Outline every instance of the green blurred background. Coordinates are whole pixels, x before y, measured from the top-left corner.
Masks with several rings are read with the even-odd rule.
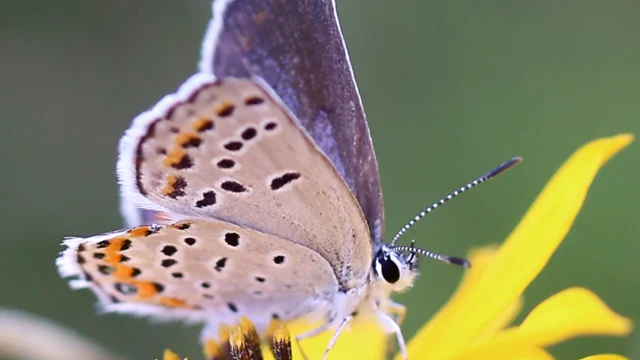
[[[344,0],[339,3],[340,16],[376,146],[385,196],[388,237],[429,202],[512,156],[521,155],[526,161],[513,171],[442,208],[409,233],[423,247],[450,254],[464,254],[469,248],[503,241],[557,167],[580,145],[595,138],[630,131],[639,134],[640,104],[640,1],[494,1]],[[4,0],[0,12],[0,161],[2,194],[0,204],[0,305],[19,308],[56,320],[133,359],[151,359],[167,347],[198,358],[198,328],[173,324],[159,325],[121,315],[96,315],[91,291],[72,291],[58,276],[54,263],[63,236],[96,234],[121,227],[115,171],[117,141],[133,117],[173,90],[196,69],[201,40],[211,13],[208,1],[139,0],[135,1],[52,1]],[[633,145],[611,161],[597,178],[574,227],[543,272],[526,291],[526,310],[558,291],[577,284],[595,290],[614,310],[636,320],[640,318],[638,268],[640,251],[638,211],[639,144]],[[404,333],[410,337],[446,300],[457,285],[461,269],[423,260],[422,276],[413,290],[397,298],[410,309]],[[640,359],[640,331],[627,338],[595,338],[572,340],[551,349],[562,360],[611,351]]]

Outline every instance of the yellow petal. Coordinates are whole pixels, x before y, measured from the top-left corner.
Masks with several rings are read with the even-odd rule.
[[[524,301],[523,297],[518,297],[515,302],[511,304],[500,314],[490,322],[488,324],[478,335],[475,340],[479,340],[485,339],[493,335],[509,326],[521,311],[524,305]]]
[[[525,333],[530,337],[535,336],[533,343],[542,346],[546,346],[563,341],[575,336],[594,335],[608,335],[621,336],[626,335],[633,329],[631,321],[613,312],[599,297],[589,290],[575,287],[565,290],[547,299],[532,310],[522,323],[519,331]]]
[[[167,348],[164,352],[163,356],[163,360],[181,360],[179,356],[174,352],[168,349]]]
[[[554,357],[542,348],[530,345],[519,345],[515,346],[506,346],[498,348],[484,349],[474,352],[472,356],[465,354],[461,356],[457,355],[452,358],[448,358],[447,360],[466,360],[470,359],[477,360],[511,360],[515,359],[522,360],[554,360]]]
[[[446,306],[452,307],[448,304],[454,304],[465,300],[470,292],[477,284],[486,271],[492,261],[493,261],[499,250],[498,245],[491,245],[489,246],[473,249],[468,254],[468,258],[472,265],[472,267],[466,271],[455,293]]]
[[[438,333],[430,330],[434,324],[446,323],[448,320],[458,308],[460,302],[464,302],[467,295],[476,284],[486,270],[498,251],[498,247],[493,245],[473,249],[468,253],[467,257],[472,264],[472,268],[466,271],[459,285],[457,290],[452,297],[447,303],[434,317],[411,341],[409,345],[409,358],[427,358],[433,354],[429,348],[422,346],[426,338],[431,342],[436,343],[447,337],[447,333]],[[523,299],[520,297],[513,303],[508,306],[497,318],[493,319],[479,336],[487,337],[508,326],[519,313],[523,306]],[[398,354],[395,360],[400,360],[401,356]]]
[[[505,330],[484,341],[474,341],[461,351],[455,354],[457,359],[472,358],[502,351],[506,349],[530,346],[546,347],[573,337],[591,335],[607,335],[618,336],[627,335],[632,329],[631,321],[613,312],[592,292],[583,288],[569,288],[549,298],[540,304],[531,312],[520,326]]]
[[[458,300],[455,305],[447,309],[447,316],[437,317],[418,336],[419,341],[412,341],[410,352],[417,352],[418,347],[428,349],[433,358],[441,357],[462,347],[483,330],[494,319],[502,313],[520,296],[531,281],[538,275],[569,230],[583,203],[589,187],[598,171],[606,161],[632,141],[634,136],[628,134],[591,141],[576,151],[554,175],[521,221],[508,238],[494,259],[475,284],[465,291],[465,296]]]
[[[335,345],[331,350],[328,359],[353,359],[382,360],[385,356],[385,346],[387,338],[382,329],[376,322],[361,321],[352,324],[352,326],[345,329],[339,337]],[[314,337],[300,340],[300,345],[304,350],[306,356],[310,359],[320,359],[324,353],[327,346],[333,334],[333,331],[329,331]],[[316,327],[317,323],[312,325],[301,322],[295,322],[287,325],[293,337]],[[292,342],[293,354],[293,359],[304,359],[294,339]],[[265,356],[265,360],[272,360],[273,358],[269,351],[264,351]]]
[[[436,358],[433,351],[433,344],[438,344],[444,341],[448,337],[447,333],[440,331],[449,320],[461,306],[464,306],[466,296],[477,283],[495,256],[498,250],[497,246],[489,246],[471,250],[467,257],[473,266],[466,271],[456,291],[452,297],[412,339],[408,345],[409,358],[414,359],[428,358],[432,356]],[[401,356],[399,355],[394,358],[400,360]]]
[[[600,355],[595,355],[583,358],[580,360],[628,360],[626,357],[615,354],[602,354]]]

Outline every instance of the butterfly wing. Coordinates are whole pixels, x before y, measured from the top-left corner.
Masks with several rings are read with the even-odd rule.
[[[121,142],[118,172],[124,195],[141,208],[170,213],[185,218],[214,218],[257,230],[313,249],[330,262],[342,287],[349,288],[364,284],[369,271],[372,254],[371,240],[366,222],[356,200],[333,165],[306,134],[286,108],[268,88],[258,80],[228,78],[217,82],[211,74],[197,74],[186,82],[176,94],[168,96],[150,111],[139,116]]]
[[[241,314],[264,325],[273,317],[289,320],[311,312],[329,296],[338,292],[338,284],[330,264],[315,251],[289,241],[251,229],[216,220],[189,220],[161,226],[145,226],[89,238],[75,238],[64,241],[68,248],[56,262],[63,277],[78,277],[72,284],[76,288],[91,287],[98,296],[102,307],[107,311],[202,321],[214,319],[222,323],[235,324]]]
[[[376,244],[381,243],[383,228],[383,204],[377,162],[364,111],[337,16],[335,1],[329,0],[305,1],[256,0],[216,0],[213,5],[214,15],[205,37],[199,70],[212,73],[219,78],[260,76],[270,85],[292,111],[309,134],[334,164],[357,199],[364,213]]]

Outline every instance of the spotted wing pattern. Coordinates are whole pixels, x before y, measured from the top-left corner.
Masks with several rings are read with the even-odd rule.
[[[260,76],[270,85],[292,111],[309,134],[331,160],[355,195],[369,223],[374,242],[378,245],[382,242],[383,224],[383,202],[377,163],[362,103],[337,14],[335,0],[292,1],[272,0],[214,0],[213,5],[213,17],[203,42],[200,71],[212,73],[219,78]]]
[[[258,79],[226,79],[216,82],[211,75],[198,74],[187,81],[177,93],[164,99],[153,110],[138,117],[122,141],[118,170],[124,193],[140,207],[169,213],[179,218],[213,218],[250,228],[294,242],[316,251],[331,264],[342,288],[363,285],[370,268],[372,249],[368,227],[358,203],[335,168],[268,86]]]
[[[64,241],[68,248],[58,260],[59,269],[63,277],[77,277],[71,284],[78,288],[90,286],[98,296],[105,310],[209,321],[212,316],[221,322],[236,323],[240,314],[247,316],[259,323],[265,323],[273,317],[288,320],[311,312],[338,291],[338,284],[329,263],[314,251],[289,241],[251,229],[215,220],[189,220],[167,225],[145,226],[89,238],[74,238]],[[300,278],[309,279],[301,283]]]

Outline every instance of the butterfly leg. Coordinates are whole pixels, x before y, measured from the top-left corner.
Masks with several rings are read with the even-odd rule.
[[[338,327],[335,331],[329,343],[326,348],[322,358],[322,360],[326,359],[328,355],[330,350],[334,347],[335,343],[342,332],[350,320],[353,319],[353,315],[349,315],[343,319]]]
[[[401,330],[400,326],[390,315],[380,311],[377,313],[380,319],[396,336],[398,345],[401,353],[404,360],[408,360],[408,354],[405,340]]]
[[[390,315],[394,317],[393,319],[395,323],[399,326],[401,326],[405,318],[406,314],[406,307],[403,305],[390,300],[388,304],[388,308],[387,310]],[[386,349],[387,349],[386,359],[391,359],[395,353],[396,349],[395,342],[392,338],[388,338]]]
[[[303,360],[308,360],[308,358],[301,345],[300,346],[300,341],[304,339],[313,337],[318,335],[326,331],[331,327],[332,321],[328,321],[317,328],[301,334],[294,336],[294,340],[297,346],[300,350]]]
[[[406,308],[404,305],[397,303],[393,301],[389,301],[388,307],[388,311],[390,315],[395,315],[394,321],[400,326],[401,326],[405,318],[406,314]]]
[[[333,321],[328,321],[322,325],[317,328],[296,336],[294,337],[295,341],[299,348],[304,360],[309,360],[305,353],[300,343],[301,340],[319,335],[324,332],[330,329],[330,327],[334,324]],[[345,327],[348,323],[353,317],[351,314],[343,319],[340,323],[338,327],[335,331],[329,343],[326,348],[325,352],[322,359],[325,360],[329,352],[333,347],[339,336]]]

